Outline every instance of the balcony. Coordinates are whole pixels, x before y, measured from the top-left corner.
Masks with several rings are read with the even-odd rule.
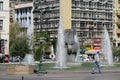
[[[120,19],[118,19],[115,23],[118,25],[120,25]]]
[[[120,10],[116,10],[115,13],[119,18],[120,16]]]
[[[102,37],[102,35],[95,35],[91,38],[96,39],[101,39]]]
[[[116,29],[116,33],[120,33],[120,29]]]
[[[86,28],[87,29],[83,28],[85,29],[76,29],[77,32],[82,32],[80,31],[85,32],[83,31],[87,32],[90,31]]]

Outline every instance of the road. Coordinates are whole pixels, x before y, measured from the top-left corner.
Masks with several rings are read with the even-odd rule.
[[[47,74],[40,75],[36,74],[30,75],[8,75],[3,72],[2,74],[0,71],[0,80],[120,80],[120,72],[115,72],[117,71],[112,72],[114,71],[106,72],[102,72],[102,74],[97,74],[99,73],[93,74],[92,75],[89,71],[87,72],[83,72],[79,71],[75,72],[76,71],[71,72],[73,71],[68,72],[64,71],[59,71],[49,72],[49,70]]]

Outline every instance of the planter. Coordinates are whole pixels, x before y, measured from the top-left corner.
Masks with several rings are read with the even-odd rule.
[[[9,74],[18,75],[29,74],[33,74],[34,69],[33,66],[27,65],[23,66],[25,65],[18,65],[14,66],[6,66],[6,73]]]

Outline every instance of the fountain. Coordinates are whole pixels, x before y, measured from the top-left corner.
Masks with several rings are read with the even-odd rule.
[[[66,55],[65,44],[64,33],[62,21],[61,17],[60,16],[59,28],[58,29],[58,33],[57,46],[56,59],[57,59],[56,64],[56,68],[66,68],[67,67],[66,64]]]
[[[101,45],[101,50],[104,56],[105,63],[108,65],[112,65],[113,63],[113,56],[111,46],[109,35],[107,30],[105,26],[104,28],[104,31]]]
[[[55,57],[53,45],[51,45],[51,50],[50,57],[54,62],[55,58]]]
[[[75,57],[75,62],[80,62],[80,56],[79,58],[80,50],[79,46],[80,47],[79,39],[76,33],[75,38],[75,43],[78,43],[76,44],[77,48],[76,46],[77,50],[75,51],[77,51],[76,58]]]
[[[63,26],[61,17],[60,16],[60,21],[58,31],[57,47],[56,58],[56,67],[54,68],[67,68],[67,62],[74,62],[72,63],[78,62],[78,59],[80,62],[79,57],[80,50],[79,45],[79,39],[78,39],[76,31],[73,29],[67,29],[63,30]]]
[[[75,29],[65,29],[64,33],[65,37],[65,44],[66,50],[67,54],[66,52],[67,56],[67,62],[78,62],[79,52],[80,54],[79,50],[80,52],[79,48],[80,50],[79,45],[79,40]]]
[[[26,55],[23,62],[24,65],[34,65],[34,58],[33,54],[26,54]]]

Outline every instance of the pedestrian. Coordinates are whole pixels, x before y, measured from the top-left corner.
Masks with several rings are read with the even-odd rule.
[[[17,60],[21,65],[21,57],[19,55],[17,58]]]
[[[100,56],[99,50],[94,56],[94,65],[92,69],[92,73],[93,75],[96,69],[97,66],[98,69],[98,73],[101,73],[100,62],[99,54]]]
[[[5,56],[4,60],[5,64],[7,62],[8,64],[9,60],[9,57],[7,56]]]

